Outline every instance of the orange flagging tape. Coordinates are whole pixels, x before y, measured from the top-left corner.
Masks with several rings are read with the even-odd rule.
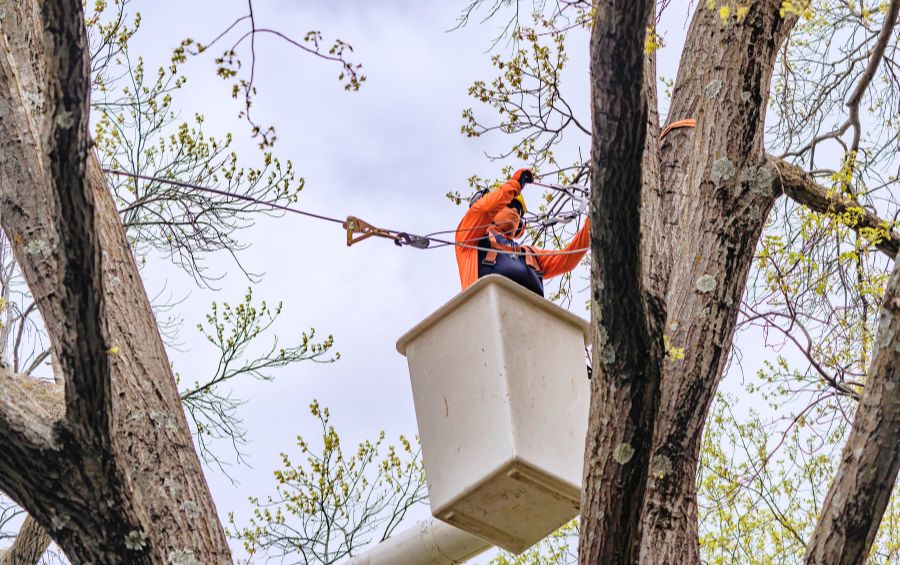
[[[659,139],[661,140],[671,131],[675,129],[688,127],[691,128],[696,127],[696,119],[684,119],[674,122],[665,128],[660,135]]]

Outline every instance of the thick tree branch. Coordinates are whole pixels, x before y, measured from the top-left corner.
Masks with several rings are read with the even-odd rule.
[[[51,538],[43,528],[29,515],[25,519],[19,531],[13,544],[5,554],[0,554],[0,565],[33,565],[37,564],[52,542]]]
[[[862,399],[857,409],[849,439],[845,446],[836,477],[829,490],[815,530],[808,546],[806,564],[828,564],[832,563],[861,564],[865,563],[900,470],[900,362],[900,263],[896,263],[884,298],[876,341],[877,350],[869,369]]]
[[[592,383],[589,431],[586,446],[580,549],[580,563],[635,563],[640,547],[639,527],[658,397],[662,346],[660,303],[649,300],[642,263],[641,212],[641,192],[648,119],[648,102],[644,82],[644,40],[655,2],[647,0],[598,0],[591,38],[592,107],[591,202],[592,293],[594,377]]]
[[[19,377],[5,370],[0,370],[0,453],[4,454],[0,462],[0,476],[6,489],[15,494],[31,480],[36,466],[53,474],[56,463],[53,439],[53,425],[63,414],[63,400],[61,387],[33,379]],[[5,554],[0,555],[0,565],[31,565],[37,562],[50,545],[50,535],[29,515],[20,529],[15,541]]]
[[[814,211],[824,214],[844,214],[850,212],[859,219],[851,227],[857,231],[866,229],[878,234],[884,234],[888,236],[877,240],[876,247],[891,258],[895,257],[900,249],[900,237],[891,224],[852,200],[818,184],[812,176],[801,168],[780,159],[770,157],[770,161],[779,171],[779,183],[781,191],[788,197]]]
[[[52,461],[50,454],[54,445],[52,425],[53,421],[33,395],[26,382],[4,368],[0,368],[0,451],[3,455],[0,459],[0,478],[5,490],[18,501],[21,494],[13,485],[20,487],[32,479],[31,474],[36,466],[50,465]]]
[[[63,417],[65,412],[64,395],[62,387],[54,383],[28,377],[24,375],[19,377],[11,377],[19,384],[19,393],[34,403],[29,407],[31,414],[51,426]],[[31,515],[27,515],[12,545],[5,554],[0,555],[0,565],[32,565],[36,564],[52,542],[50,535]]]
[[[0,0],[0,8],[4,13],[2,24],[3,32],[0,36],[0,40],[8,57],[8,62],[15,67],[15,74],[21,87],[21,94],[28,93],[21,101],[26,112],[16,117],[27,121],[34,134],[39,138],[38,132],[43,131],[45,120],[44,94],[46,90],[46,65],[43,57],[40,8],[36,2],[17,0]],[[10,119],[9,114],[4,114],[4,118]]]
[[[77,433],[101,444],[108,442],[109,422],[110,369],[103,327],[103,300],[99,238],[94,225],[94,197],[85,180],[90,138],[88,130],[90,84],[89,79],[90,60],[81,2],[69,0],[51,0],[41,3],[47,59],[47,88],[48,118],[46,136],[51,193],[47,197],[55,202],[56,213],[53,217],[58,235],[61,259],[59,266],[60,291],[64,296],[59,343],[59,361],[63,372],[70,377],[66,388],[68,409],[67,416]]]

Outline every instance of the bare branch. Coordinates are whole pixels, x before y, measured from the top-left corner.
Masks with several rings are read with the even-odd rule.
[[[341,68],[338,80],[343,82],[346,91],[356,91],[367,78],[361,74],[361,65],[348,61],[348,53],[352,52],[352,46],[338,39],[327,49],[322,34],[317,31],[308,31],[302,40],[296,40],[275,29],[258,27],[252,0],[247,0],[248,13],[234,20],[227,29],[219,34],[208,44],[200,44],[189,38],[182,41],[181,45],[176,49],[173,61],[182,62],[187,54],[197,55],[206,51],[221,41],[242,23],[249,23],[249,29],[242,32],[230,47],[226,48],[220,57],[216,58],[217,74],[225,80],[234,80],[232,87],[232,97],[237,98],[239,94],[243,94],[244,107],[240,114],[249,124],[254,137],[258,136],[262,138],[259,144],[260,148],[273,145],[276,139],[274,127],[259,125],[251,115],[253,99],[256,94],[255,78],[256,64],[256,35],[261,34],[272,35],[303,51],[326,61],[338,64]],[[249,39],[251,57],[249,78],[243,79],[238,78],[241,62],[237,49]]]
[[[861,134],[861,127],[859,113],[859,105],[866,90],[874,77],[881,62],[895,26],[900,12],[900,0],[892,0],[884,17],[883,24],[870,55],[868,64],[855,89],[845,105],[850,109],[850,121],[854,128],[854,136],[851,150],[855,152],[859,146]]]

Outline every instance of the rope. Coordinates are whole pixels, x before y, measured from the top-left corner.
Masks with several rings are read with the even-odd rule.
[[[559,185],[550,184],[542,183],[536,181],[530,184],[541,187],[562,192],[570,196],[573,196],[567,191],[572,190],[579,192],[585,195],[589,195],[589,189],[585,187],[571,186],[567,187],[563,187]]]
[[[287,206],[261,200],[244,195],[229,192],[217,189],[180,181],[150,176],[118,170],[106,169],[104,167],[103,172],[120,176],[125,176],[147,181],[155,182],[159,182],[194,190],[211,193],[232,198],[267,206],[284,211],[306,216],[343,225],[345,220],[330,217],[297,209]]]
[[[520,256],[533,255],[544,255],[548,256],[565,255],[577,254],[585,252],[589,250],[589,247],[567,250],[556,250],[545,253],[536,253],[522,252],[506,251],[502,252],[507,255],[516,255]],[[432,238],[432,241],[434,241],[463,248],[477,250],[490,250],[490,248],[476,246],[460,243],[445,241],[436,238]]]
[[[157,182],[197,191],[209,193],[245,201],[304,216],[345,226],[347,221],[336,218],[302,210],[288,206],[262,200],[248,196],[177,180],[162,178],[119,170],[103,168],[103,173],[134,178],[150,182]],[[406,245],[421,249],[431,249],[451,245],[462,248],[478,250],[485,250],[489,248],[433,237],[434,234],[421,236],[398,230],[374,228],[379,231],[390,235],[398,246]],[[551,251],[543,255],[567,255],[585,252],[590,248],[583,248],[569,251]],[[506,254],[523,256],[531,254],[527,252],[515,252],[511,251]],[[427,244],[423,246],[419,243],[425,241],[441,244],[433,247]],[[558,187],[547,186],[559,190],[566,190]],[[571,187],[578,190],[586,190],[579,187]]]

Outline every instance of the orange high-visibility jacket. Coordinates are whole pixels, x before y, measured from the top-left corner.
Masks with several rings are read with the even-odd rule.
[[[499,188],[490,192],[472,205],[461,221],[456,231],[455,242],[475,247],[486,236],[495,214],[507,206],[519,194],[521,187],[518,181],[510,179]],[[563,251],[569,251],[580,249],[586,249],[579,253],[562,254],[553,250],[534,250],[545,279],[569,272],[577,266],[586,252],[590,239],[590,223],[587,219],[583,227]],[[456,246],[456,254],[462,289],[463,291],[478,280],[478,250],[468,247]]]

